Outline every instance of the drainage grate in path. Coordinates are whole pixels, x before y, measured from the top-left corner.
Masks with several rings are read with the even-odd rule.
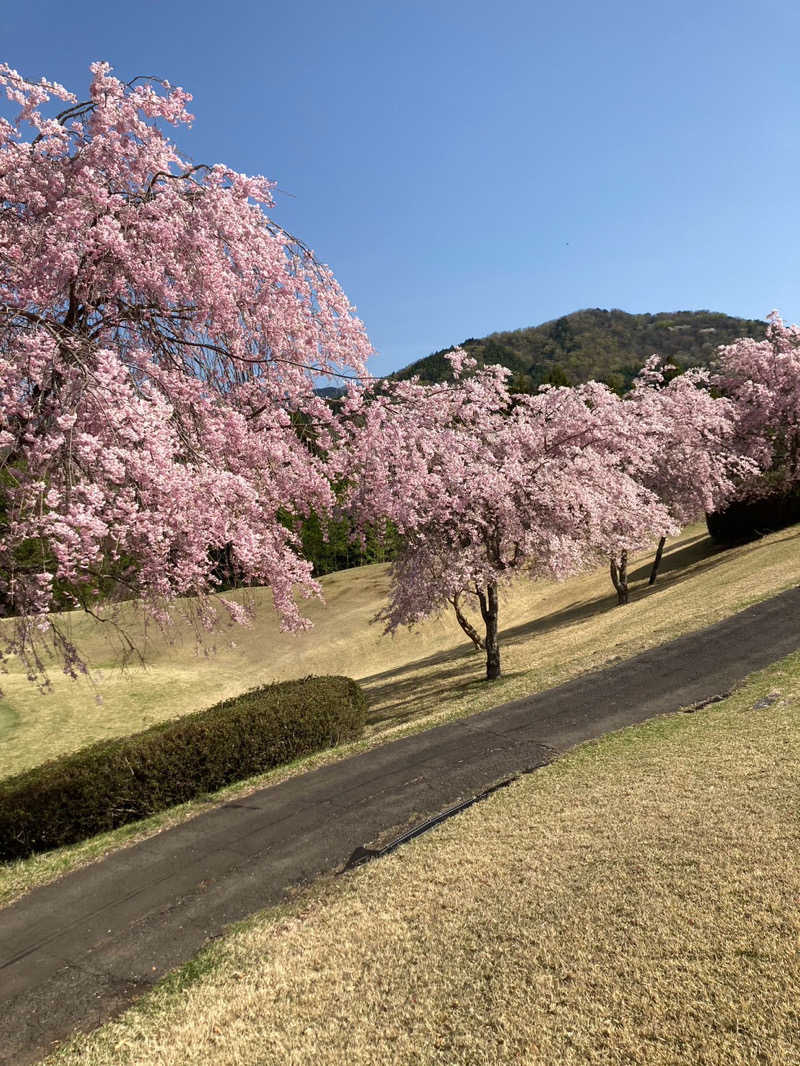
[[[441,823],[517,780],[523,775],[531,773],[541,767],[530,767],[494,785],[478,794],[447,809],[421,823],[395,839],[380,849],[372,849],[359,845],[353,852],[342,869],[336,874],[339,876],[374,859],[380,858],[391,852],[401,845],[421,835]]]

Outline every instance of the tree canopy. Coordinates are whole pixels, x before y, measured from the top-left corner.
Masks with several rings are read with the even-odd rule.
[[[366,333],[329,269],[267,216],[273,183],[220,165],[199,165],[184,157],[164,128],[189,124],[188,92],[146,77],[120,82],[105,63],[95,63],[87,99],[80,100],[57,83],[28,81],[7,66],[0,66],[0,86],[20,110],[14,119],[0,119],[0,608],[16,619],[5,649],[23,656],[34,674],[40,669],[34,637],[50,635],[59,645],[69,671],[78,665],[75,652],[48,613],[56,604],[91,605],[98,593],[136,595],[160,618],[178,596],[195,596],[203,624],[213,625],[214,610],[205,595],[216,587],[215,562],[223,549],[242,579],[269,585],[284,626],[304,626],[294,595],[320,592],[284,513],[326,513],[334,502],[323,456],[333,412],[314,388],[320,375],[363,374],[370,349]],[[53,99],[67,105],[54,117],[43,113]],[[229,601],[231,616],[242,619],[241,605]],[[313,424],[314,448],[304,429]]]
[[[547,388],[533,396],[512,394],[508,387],[509,370],[498,366],[479,369],[462,349],[448,355],[455,381],[430,385],[415,381],[384,383],[378,393],[353,388],[346,404],[349,438],[339,457],[350,480],[349,503],[357,523],[392,521],[403,539],[392,568],[392,598],[383,618],[389,630],[415,623],[452,605],[463,630],[487,655],[487,678],[499,677],[498,592],[515,575],[562,578],[606,560],[619,546],[634,549],[678,528],[664,505],[635,475],[645,462],[641,452],[650,446],[641,420],[627,417],[629,408],[604,385],[593,383],[574,388]],[[465,615],[464,603],[477,604],[485,628],[482,636]]]

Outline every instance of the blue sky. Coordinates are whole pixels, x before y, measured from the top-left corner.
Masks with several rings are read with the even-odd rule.
[[[796,58],[800,6],[781,0],[655,3],[566,0],[556,3],[355,0],[208,4],[179,0],[125,4],[32,0],[3,10],[4,60],[28,77],[58,80],[80,95],[86,92],[89,62],[105,58],[125,80],[139,73],[160,75],[193,93],[194,127],[177,135],[180,146],[199,162],[220,162],[279,182],[274,219],[303,239],[329,264],[362,317],[376,351],[372,372],[382,374],[464,338],[538,323],[584,307],[616,307],[635,312],[706,308],[759,319],[777,306],[787,321],[800,320],[800,66]]]

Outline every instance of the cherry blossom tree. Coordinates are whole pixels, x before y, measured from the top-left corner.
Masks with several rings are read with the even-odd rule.
[[[55,605],[95,608],[116,590],[141,599],[151,613],[165,620],[177,596],[194,596],[204,626],[213,626],[214,561],[222,553],[243,582],[269,585],[284,628],[305,627],[293,595],[321,593],[282,514],[327,513],[333,502],[324,455],[330,440],[331,409],[313,390],[321,375],[363,375],[370,347],[363,327],[328,268],[264,212],[273,205],[271,182],[218,165],[197,165],[183,155],[167,136],[166,126],[187,126],[189,93],[148,77],[122,83],[105,63],[95,63],[85,101],[46,79],[34,84],[3,64],[0,83],[20,113],[0,120],[0,612],[15,619],[2,628],[6,652],[21,655],[33,677],[43,669],[36,642],[49,638],[71,674],[83,664],[50,611]],[[240,603],[225,601],[234,620],[247,620]],[[44,114],[54,99],[66,105],[55,117]]]
[[[694,368],[667,380],[668,371],[676,369],[655,354],[648,360],[624,400],[635,440],[647,439],[647,447],[636,447],[635,452],[639,459],[635,476],[663,502],[675,526],[682,527],[722,505],[734,495],[740,482],[755,470],[755,465],[737,452],[735,408],[731,400],[713,396],[709,390],[709,371]],[[667,537],[664,531],[660,537],[649,580],[651,585],[655,582]],[[627,600],[627,588],[623,588],[622,594]]]
[[[777,310],[767,315],[769,323],[766,337],[762,342],[745,337],[718,349],[716,371],[711,382],[735,404],[738,447],[757,464],[748,477],[740,480],[738,497],[754,498],[790,492],[800,484],[800,325],[785,326]]]
[[[339,455],[351,482],[346,499],[358,523],[392,520],[404,540],[393,567],[390,605],[380,614],[388,632],[414,624],[451,606],[464,632],[486,656],[487,680],[500,677],[499,592],[514,576],[564,578],[608,558],[621,542],[634,548],[646,544],[658,530],[674,527],[670,516],[652,492],[627,473],[617,447],[625,420],[624,403],[605,386],[594,383],[576,388],[543,387],[537,395],[511,395],[508,386],[509,370],[496,366],[479,370],[462,349],[449,354],[455,381],[427,386],[417,380],[383,383],[379,389],[351,388],[345,405],[350,437]],[[481,621],[474,625],[465,607],[470,602],[478,608]],[[630,451],[635,446],[629,432],[625,438]]]

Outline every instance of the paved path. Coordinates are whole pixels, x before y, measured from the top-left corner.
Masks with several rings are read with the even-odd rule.
[[[542,693],[390,743],[253,793],[240,803],[229,803],[37,890],[0,913],[0,1065],[25,1066],[40,1059],[74,1029],[89,1030],[118,1013],[168,971],[186,961],[229,924],[286,898],[287,889],[342,866],[356,847],[414,819],[420,821],[512,775],[546,764],[557,754],[585,740],[728,691],[737,681],[800,647],[800,589],[793,589],[712,627]]]

